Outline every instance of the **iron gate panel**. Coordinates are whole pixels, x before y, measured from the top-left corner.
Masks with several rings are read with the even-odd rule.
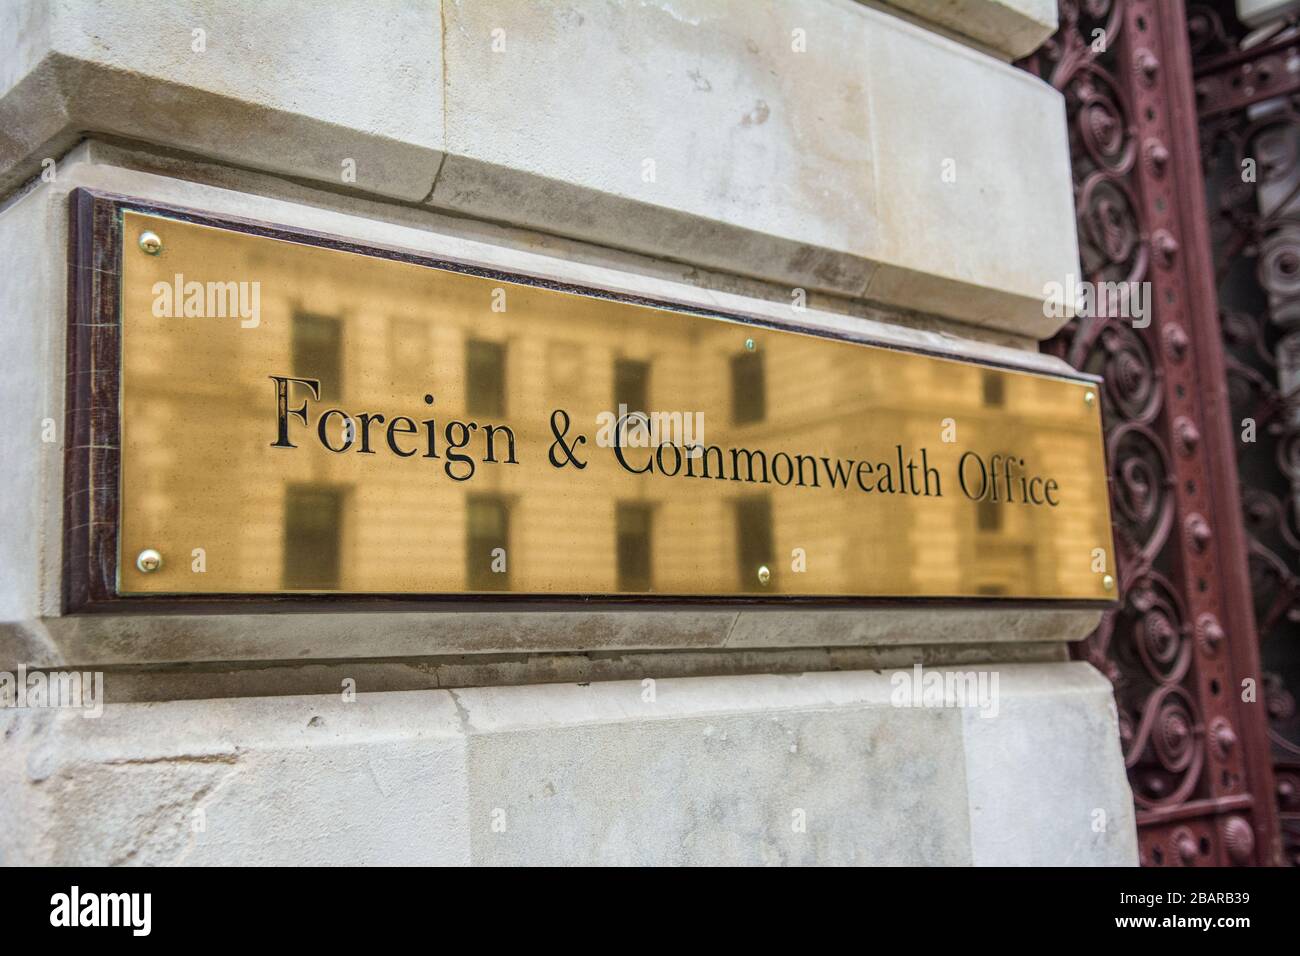
[[[1103,393],[1121,604],[1074,653],[1105,672],[1115,685],[1122,742],[1137,811],[1141,860],[1144,865],[1271,864],[1281,858],[1262,703],[1243,699],[1243,680],[1260,681],[1223,350],[1220,338],[1201,172],[1187,24],[1182,0],[1061,0],[1059,32],[1023,64],[1066,96],[1083,278],[1093,282],[1149,282],[1153,308],[1146,328],[1111,309],[1074,319],[1045,348],[1077,367],[1106,377]]]

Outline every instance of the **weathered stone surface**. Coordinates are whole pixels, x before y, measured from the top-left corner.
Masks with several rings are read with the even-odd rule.
[[[13,0],[0,6],[0,194],[20,178],[39,172],[41,159],[58,157],[81,133],[94,132],[124,136],[228,162],[408,200],[426,197],[442,156],[441,65],[438,4],[411,0],[393,0],[382,4],[328,3],[306,12],[293,4],[228,4],[199,0],[158,3],[140,0]],[[355,183],[344,179],[345,160],[355,162]]]
[[[63,323],[66,275],[62,202],[29,196],[0,210],[0,256],[8,275],[0,284],[0,406],[17,430],[4,452],[0,483],[0,621],[18,621],[56,612],[59,575],[62,486],[66,328]]]
[[[643,702],[640,685],[619,682],[594,685],[581,694],[554,688],[519,688],[516,693],[484,690],[457,692],[467,708],[472,743],[469,754],[471,845],[475,862],[516,866],[543,860],[557,864],[736,865],[792,864],[957,865],[970,862],[958,710],[899,710],[887,705],[887,683],[873,675],[799,676],[724,681],[663,681],[654,705]],[[507,825],[502,833],[491,828],[494,813]]]
[[[1035,50],[1056,31],[1058,24],[1056,0],[884,0],[884,6],[897,9],[970,40],[1012,59],[1023,57]]]
[[[110,706],[100,719],[85,719],[70,711],[0,711],[5,741],[0,764],[0,863],[97,864],[324,865],[466,863],[465,743],[454,704],[446,693],[365,695],[346,705],[338,697],[270,698]]]
[[[102,614],[52,618],[17,626],[0,623],[0,664],[22,662],[34,666],[105,666],[192,661],[255,661],[419,657],[473,654],[600,652],[651,650],[738,650],[773,648],[971,644],[1056,643],[1083,639],[1095,626],[1101,612],[982,608],[962,611],[920,607],[845,611],[709,611],[675,610],[367,613],[365,629],[359,629],[354,613],[128,615]]]
[[[1136,857],[1129,792],[1117,750],[1117,727],[1108,683],[1083,663],[1001,665],[997,716],[968,709],[893,706],[891,673],[858,672],[661,680],[650,689],[640,682],[362,694],[350,705],[333,696],[109,705],[103,718],[87,720],[72,712],[0,711],[0,855],[6,864],[37,863],[661,863],[1132,864]],[[1094,833],[1091,808],[1108,809],[1107,832]]]
[[[447,156],[430,203],[807,287],[837,291],[1045,338],[1061,321],[1043,317],[1042,286],[1078,271],[1072,196],[1064,169],[1070,161],[1061,96],[1029,75],[879,11],[849,3],[709,2],[498,7],[450,1],[445,5]],[[504,48],[493,49],[492,31],[503,30]],[[801,35],[809,52],[794,49]]]
[[[1063,103],[1058,93],[1022,71],[889,14],[845,0],[688,0],[684,3],[578,0],[566,6],[445,2],[335,3],[305,19],[292,7],[178,3],[19,0],[0,13],[0,195],[87,134],[107,134],[329,186],[434,206],[810,290],[839,294],[1044,338],[1063,321],[1043,316],[1043,286],[1079,272]],[[347,160],[355,160],[355,182],[343,176]]]
[[[975,865],[1137,865],[1134,807],[1120,747],[1115,704],[1109,683],[1089,667],[1074,665],[1069,668],[1000,667],[1001,708],[997,719],[986,719],[969,710],[963,714],[973,857]]]

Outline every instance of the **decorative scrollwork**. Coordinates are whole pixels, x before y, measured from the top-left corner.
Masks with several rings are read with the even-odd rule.
[[[1177,590],[1161,572],[1177,515],[1169,441],[1163,429],[1165,348],[1170,360],[1181,361],[1190,343],[1182,326],[1140,330],[1115,318],[1090,316],[1075,319],[1046,347],[1078,368],[1104,376],[1106,432],[1122,608],[1108,615],[1079,652],[1115,683],[1122,742],[1137,804],[1148,809],[1172,807],[1200,792],[1206,733],[1195,697],[1185,686],[1193,659],[1194,635]],[[1133,61],[1138,70],[1120,70],[1115,51],[1125,22],[1123,2],[1061,2],[1061,30],[1029,66],[1064,92],[1069,118],[1082,268],[1089,282],[1139,282],[1147,280],[1152,258],[1151,236],[1136,183],[1140,150],[1148,174],[1166,175],[1169,151],[1157,138],[1140,145],[1133,117],[1132,84],[1148,82],[1158,64]],[[1166,256],[1173,237],[1166,236]]]
[[[1121,603],[1074,652],[1105,672],[1115,686],[1122,745],[1136,804],[1144,863],[1186,865],[1209,858],[1236,864],[1253,860],[1258,840],[1248,815],[1208,810],[1222,794],[1241,792],[1242,735],[1233,709],[1225,705],[1220,678],[1235,640],[1248,640],[1220,622],[1228,619],[1211,574],[1187,569],[1190,554],[1214,564],[1222,559],[1217,512],[1204,494],[1205,461],[1222,419],[1210,421],[1185,384],[1187,371],[1201,351],[1195,336],[1205,335],[1204,311],[1192,318],[1182,301],[1197,293],[1182,271],[1200,267],[1183,193],[1201,192],[1201,182],[1187,182],[1175,150],[1190,140],[1188,129],[1171,121],[1183,76],[1160,34],[1183,29],[1176,14],[1148,0],[1059,0],[1059,32],[1022,65],[1061,91],[1067,108],[1083,279],[1092,282],[1151,282],[1156,290],[1153,321],[1140,327],[1104,313],[1072,319],[1045,348],[1078,368],[1104,376],[1103,403]],[[1263,336],[1250,308],[1242,305],[1225,324],[1225,335],[1237,344],[1225,371],[1234,401],[1264,398],[1270,436],[1295,416],[1275,388],[1276,336]],[[1263,275],[1275,296],[1300,286],[1300,264],[1285,229],[1275,228],[1271,236],[1253,233]],[[1196,52],[1224,51],[1232,43],[1217,10],[1194,11],[1186,22]],[[1220,225],[1214,240],[1241,243],[1243,228],[1259,225],[1245,204],[1253,190],[1233,189],[1235,218]],[[1295,167],[1283,142],[1254,158],[1267,178]],[[1260,521],[1276,523],[1280,497],[1255,508]],[[1270,562],[1259,566],[1285,587]],[[1282,453],[1289,464],[1300,443]],[[1242,247],[1223,247],[1234,257]]]
[[[1183,687],[1167,684],[1160,687],[1144,701],[1140,720],[1131,740],[1125,742],[1135,800],[1139,806],[1150,809],[1175,806],[1185,801],[1196,789],[1204,761],[1205,733],[1194,697]]]
[[[1233,421],[1241,429],[1237,452],[1244,527],[1248,535],[1249,567],[1264,678],[1261,690],[1269,723],[1285,855],[1300,866],[1300,799],[1295,762],[1300,756],[1300,723],[1296,720],[1294,692],[1286,682],[1300,680],[1300,536],[1296,521],[1300,494],[1300,269],[1300,98],[1290,94],[1231,111],[1207,111],[1201,138],[1211,200],[1212,232]],[[1240,43],[1246,31],[1231,14],[1198,7],[1189,20],[1195,56],[1199,59],[1246,54],[1253,45]],[[1272,57],[1262,56],[1248,65],[1256,77],[1282,68]]]
[[[1077,191],[1081,245],[1080,250],[1083,267],[1087,273],[1108,281],[1140,282],[1146,276],[1149,254],[1140,232],[1134,197],[1126,184],[1111,173],[1099,171],[1088,177]]]

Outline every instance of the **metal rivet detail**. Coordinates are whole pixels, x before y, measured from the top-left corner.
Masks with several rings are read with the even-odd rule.
[[[141,551],[137,558],[136,563],[137,568],[142,572],[147,573],[151,573],[160,569],[162,565],[162,558],[159,552],[153,549],[146,549]]]
[[[1189,455],[1193,452],[1199,443],[1199,431],[1193,422],[1185,416],[1179,416],[1174,422],[1174,429],[1182,452]]]
[[[138,243],[141,250],[150,255],[157,255],[161,251],[162,245],[162,240],[157,234],[151,231],[143,231],[139,238]]]
[[[1205,552],[1213,538],[1213,531],[1207,520],[1198,513],[1193,513],[1185,520],[1185,530],[1191,544],[1197,552]]]
[[[770,569],[765,565],[763,565],[758,568],[757,577],[760,584],[765,585],[769,583],[771,576]]]
[[[1226,638],[1226,633],[1215,615],[1207,612],[1200,615],[1196,622],[1195,628],[1197,636],[1207,654],[1214,656]]]

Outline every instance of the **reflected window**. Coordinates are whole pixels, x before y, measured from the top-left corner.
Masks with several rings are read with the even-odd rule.
[[[293,372],[294,376],[312,378],[321,381],[321,400],[340,397],[343,391],[342,372],[342,324],[339,318],[297,311],[292,318],[292,350]]]
[[[616,359],[614,367],[614,384],[613,409],[616,415],[620,405],[625,405],[629,412],[649,412],[648,401],[648,390],[650,367],[649,362],[627,359]]]
[[[651,506],[645,503],[619,502],[616,507],[617,560],[618,590],[626,592],[645,592],[651,590],[651,541],[652,513]]]
[[[509,590],[509,504],[503,497],[495,495],[470,495],[467,500],[466,574],[468,589],[480,591]],[[494,567],[505,569],[494,571]]]
[[[983,370],[982,375],[982,393],[983,403],[987,406],[999,407],[1005,405],[1005,376],[994,370]]]
[[[732,420],[734,424],[744,424],[762,421],[765,417],[766,411],[765,378],[762,353],[746,351],[731,357],[731,396]]]
[[[468,414],[490,416],[499,416],[505,412],[505,345],[494,342],[472,339],[467,343],[466,366],[466,406]]]
[[[999,503],[986,499],[977,501],[977,528],[983,532],[996,532],[1001,530],[1003,522],[1003,506]]]
[[[286,487],[284,511],[283,585],[286,589],[311,590],[337,589],[340,584],[341,535],[344,491],[337,487],[308,484],[291,484]]]
[[[770,499],[764,496],[743,498],[736,502],[737,551],[738,557],[740,586],[742,590],[761,591],[766,589],[758,578],[758,569],[765,564],[775,577],[776,567],[774,556],[772,514]]]

